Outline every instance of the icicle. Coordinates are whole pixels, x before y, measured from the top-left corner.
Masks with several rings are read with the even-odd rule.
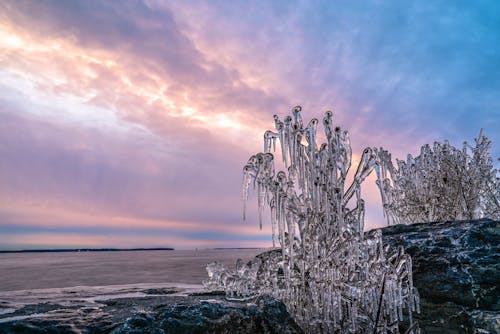
[[[244,168],[243,170],[244,174],[243,179],[243,195],[242,193],[243,201],[243,221],[247,220],[246,219],[246,205],[248,197],[248,190],[252,180],[252,178],[255,175],[253,169],[251,165],[247,164]]]
[[[273,132],[269,130],[264,133],[264,153],[268,153],[271,151],[271,147],[273,147],[274,149],[275,152],[275,142],[276,138],[279,138],[279,133],[277,133]]]
[[[303,126],[303,121],[301,115],[302,106],[297,106],[293,108],[292,113],[293,111],[294,121],[294,125],[298,126],[296,127],[298,128],[302,128]]]
[[[358,167],[354,176],[354,179],[351,185],[344,195],[344,204],[348,202],[354,193],[356,189],[372,171],[375,165],[376,157],[373,153],[372,148],[366,148],[363,152],[360,163]]]

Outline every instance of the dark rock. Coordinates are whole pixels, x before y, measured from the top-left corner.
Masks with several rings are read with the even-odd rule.
[[[254,304],[232,303],[218,303],[202,301],[195,304],[186,304],[157,308],[154,315],[137,314],[127,320],[125,324],[114,330],[112,334],[136,334],[143,333],[174,334],[191,333],[195,334],[214,333],[303,333],[289,315],[283,303],[272,298],[264,296],[257,299]]]
[[[487,219],[471,221],[462,221],[391,226],[382,229],[384,243],[394,248],[401,246],[412,256],[414,283],[419,292],[421,300],[421,313],[415,316],[423,333],[500,333],[500,222]]]
[[[160,328],[155,325],[155,320],[153,316],[149,314],[145,313],[138,313],[127,319],[123,325],[119,327],[112,331],[113,334],[120,334],[124,333],[131,334],[164,334],[165,332]]]
[[[151,295],[164,295],[173,294],[179,292],[178,289],[172,288],[152,288],[141,291],[143,292],[143,293]]]
[[[213,291],[206,291],[191,293],[190,296],[225,296],[225,291],[221,290],[215,290]]]
[[[76,333],[70,326],[54,320],[52,321],[46,320],[48,321],[34,322],[28,322],[18,321],[10,323],[4,324],[0,324],[0,333],[5,334],[59,334]]]
[[[7,334],[22,333],[26,334],[73,333],[149,334],[208,333],[303,333],[288,313],[283,303],[268,296],[264,296],[243,302],[229,301],[220,295],[210,295],[210,300],[205,296],[201,294],[196,296],[183,296],[161,295],[143,297],[125,298],[114,299],[101,302],[102,307],[96,309],[45,303],[27,306],[7,316],[20,316],[19,320],[10,321],[2,323],[0,318],[0,334]],[[33,313],[44,313],[44,317],[33,317]],[[22,315],[31,315],[32,317],[24,319]]]

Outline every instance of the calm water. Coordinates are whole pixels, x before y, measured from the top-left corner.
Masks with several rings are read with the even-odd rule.
[[[88,286],[121,285],[126,284],[171,282],[189,284],[199,284],[208,277],[205,268],[206,264],[216,260],[227,266],[234,266],[236,259],[241,258],[246,261],[261,253],[264,249],[226,249],[222,250],[185,250],[161,251],[89,252],[45,253],[20,253],[0,254],[0,291],[5,291]]]

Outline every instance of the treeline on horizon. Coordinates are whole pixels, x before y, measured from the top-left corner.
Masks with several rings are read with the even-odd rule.
[[[93,252],[116,251],[151,251],[172,250],[176,250],[173,248],[166,247],[168,248],[129,248],[131,249],[123,248],[89,248],[67,249],[43,249],[21,250],[0,250],[0,253],[29,253],[52,252]]]

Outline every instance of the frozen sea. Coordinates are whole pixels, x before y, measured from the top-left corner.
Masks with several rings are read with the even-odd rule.
[[[201,282],[207,278],[206,265],[213,261],[218,261],[233,268],[238,257],[247,261],[266,249],[210,249],[208,250],[124,251],[41,253],[10,253],[0,254],[0,324],[15,320],[48,316],[50,312],[36,313],[18,313],[29,305],[49,303],[60,305],[96,308],[97,302],[117,298],[143,297],[154,291],[164,289],[176,289],[178,295],[183,295],[203,290]]]
[[[140,283],[167,283],[201,284],[202,280],[207,279],[206,265],[213,261],[219,261],[225,265],[233,266],[238,258],[249,260],[266,249],[209,249],[203,250],[126,251],[39,253],[10,253],[0,254],[0,293],[4,291],[70,287],[77,286],[93,286],[118,285]]]

